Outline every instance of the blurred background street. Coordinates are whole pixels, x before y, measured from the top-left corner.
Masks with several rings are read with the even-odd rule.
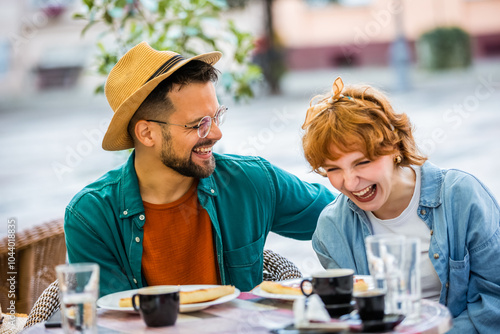
[[[270,85],[262,83],[254,85],[256,97],[245,102],[237,102],[219,86],[221,103],[229,107],[228,117],[222,128],[223,138],[215,147],[217,152],[261,156],[305,180],[324,184],[334,191],[326,179],[310,172],[301,150],[301,125],[311,98],[330,89],[334,79],[341,75],[345,84],[366,83],[386,91],[397,111],[406,112],[414,124],[417,141],[430,160],[441,167],[462,169],[473,174],[485,183],[496,197],[500,198],[499,158],[500,154],[500,23],[497,18],[500,8],[500,1],[476,1],[454,0],[440,1],[435,13],[444,8],[448,16],[434,17],[430,23],[413,26],[407,23],[403,30],[411,44],[407,62],[402,70],[395,50],[399,28],[384,29],[391,33],[367,34],[367,42],[360,43],[360,32],[367,31],[367,22],[360,13],[354,15],[356,1],[296,1],[276,0],[274,4],[276,30],[287,51],[287,70],[280,80],[279,93],[269,94]],[[44,24],[37,15],[39,7],[30,7],[33,2],[23,1],[22,9],[1,0],[2,18],[7,18],[15,27],[0,25],[0,145],[1,149],[0,190],[0,235],[5,235],[8,218],[16,218],[18,231],[55,218],[63,217],[65,206],[79,190],[125,160],[129,152],[108,152],[101,149],[101,142],[112,113],[103,94],[97,96],[92,92],[102,80],[91,69],[96,31],[83,38],[79,36],[82,26],[65,17]],[[472,59],[469,66],[436,71],[426,69],[417,61],[415,40],[424,29],[446,23],[461,23],[473,36]],[[294,241],[271,234],[265,246],[293,260],[305,275],[321,268],[309,242]],[[337,41],[319,38],[329,34],[311,23],[323,20],[331,5],[352,15],[351,35]],[[78,63],[76,72],[67,70],[63,82],[58,85],[48,85],[39,68],[41,60],[47,66],[71,68]],[[386,1],[365,1],[359,6],[384,28],[380,17]],[[237,19],[245,16],[260,17],[263,0],[253,2],[245,9],[240,9],[234,15]],[[308,28],[309,36],[300,34],[282,17],[287,13],[308,21],[299,26]],[[257,36],[264,29],[243,20],[243,26]],[[311,10],[293,14],[299,3],[310,3]],[[226,54],[219,66],[223,73],[232,61]],[[407,16],[414,9],[409,1],[405,1]],[[32,31],[27,29],[21,22],[32,22]],[[469,20],[460,20],[467,11]],[[342,27],[344,36],[350,27]],[[346,49],[349,37],[353,43]],[[369,9],[372,3],[379,9]],[[486,8],[482,15],[479,6]],[[74,7],[76,2],[66,1]]]

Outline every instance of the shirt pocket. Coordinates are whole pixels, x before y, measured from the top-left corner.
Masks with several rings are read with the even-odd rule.
[[[244,291],[249,291],[262,281],[262,276],[263,266],[262,262],[263,250],[265,239],[262,235],[258,240],[235,250],[225,251],[224,256],[226,263],[231,283]]]
[[[467,307],[467,295],[470,272],[469,253],[467,249],[463,260],[457,261],[449,259],[449,266],[450,270],[447,304],[447,306],[454,318],[455,317],[462,313]]]

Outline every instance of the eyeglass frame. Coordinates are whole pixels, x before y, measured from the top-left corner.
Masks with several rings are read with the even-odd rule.
[[[213,117],[207,115],[201,118],[197,125],[191,126],[180,124],[176,124],[162,121],[147,119],[146,121],[150,122],[154,122],[159,124],[179,126],[190,129],[196,129],[199,138],[206,138],[211,130],[212,122],[219,126],[223,124],[224,119],[223,117],[221,121],[221,116],[225,114],[228,109],[225,105],[220,105],[217,110]],[[208,128],[207,133],[203,136],[200,135],[200,130],[202,122],[209,117],[210,122]]]

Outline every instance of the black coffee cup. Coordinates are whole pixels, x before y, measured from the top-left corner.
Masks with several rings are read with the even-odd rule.
[[[330,317],[335,318],[337,318],[341,316],[352,312],[354,308],[355,304],[354,300],[350,303],[345,304],[341,304],[325,305],[325,308],[330,316]]]
[[[153,286],[139,289],[132,297],[132,303],[135,310],[140,312],[140,314],[147,326],[154,327],[171,326],[175,324],[178,315],[180,302],[179,297],[179,286],[163,285],[165,286]]]
[[[384,318],[385,296],[384,292],[380,290],[370,290],[368,291],[358,292],[354,294],[354,298],[356,302],[357,307],[359,316],[362,321],[366,321],[381,320]]]
[[[350,269],[329,269],[325,271],[314,273],[311,279],[304,279],[301,283],[301,291],[305,296],[309,296],[314,293],[320,296],[323,302],[326,306],[331,305],[344,304],[349,305],[352,299],[353,285],[353,279],[354,271]],[[309,282],[312,286],[312,290],[311,292],[303,290],[305,282]]]

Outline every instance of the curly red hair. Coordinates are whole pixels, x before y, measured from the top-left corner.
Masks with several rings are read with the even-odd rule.
[[[412,133],[412,126],[407,115],[395,113],[386,96],[381,92],[370,86],[353,86],[348,86],[342,91],[343,97],[336,101],[328,101],[332,94],[321,96],[318,102],[311,101],[312,106],[320,104],[325,106],[325,110],[319,113],[306,126],[302,141],[305,157],[314,171],[323,176],[327,175],[321,167],[326,159],[335,160],[340,158],[339,152],[346,153],[361,151],[369,160],[376,160],[379,156],[397,154],[402,156],[400,166],[421,165],[428,159],[419,152]]]

